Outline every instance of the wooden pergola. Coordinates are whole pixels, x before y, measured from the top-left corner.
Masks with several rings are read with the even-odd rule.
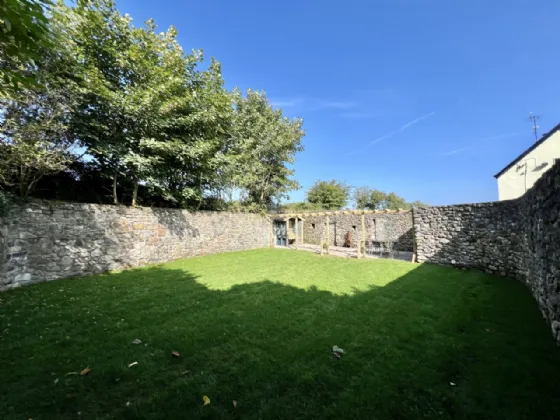
[[[273,225],[275,221],[282,221],[286,223],[288,239],[291,239],[289,235],[289,219],[295,219],[295,225],[294,223],[295,233],[294,242],[297,250],[299,248],[298,233],[300,233],[300,238],[302,245],[304,242],[304,233],[303,224],[306,220],[299,214],[271,214],[269,215],[271,222],[271,246],[273,246],[274,240],[274,232]],[[302,224],[301,232],[299,232],[299,226],[298,221],[301,220]]]
[[[361,258],[363,252],[365,256],[365,214],[386,214],[407,213],[411,210],[401,209],[398,210],[345,210],[323,211],[298,212],[290,213],[268,214],[271,219],[271,234],[273,237],[273,224],[274,220],[282,220],[288,222],[291,218],[296,218],[295,227],[295,240],[296,248],[298,248],[298,220],[306,221],[304,217],[315,217],[324,216],[326,219],[326,243],[330,244],[330,240],[329,217],[339,215],[361,215],[361,227],[362,239],[358,243],[358,258]],[[302,222],[301,241],[303,245],[303,224]],[[323,246],[321,243],[321,253]],[[327,254],[328,252],[328,245],[327,246]]]

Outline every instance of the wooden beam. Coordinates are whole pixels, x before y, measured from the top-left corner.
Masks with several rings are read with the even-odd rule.
[[[298,218],[296,217],[294,221],[295,223],[295,243],[296,249],[299,249],[298,238]]]
[[[329,217],[327,214],[326,219],[326,236],[327,250],[327,254],[329,253],[330,241],[330,230]]]
[[[359,248],[363,245],[363,246],[365,250],[365,215],[363,215],[361,216],[362,232],[362,244]],[[362,249],[360,249],[360,253],[361,251],[362,253]],[[363,253],[365,254],[365,252]],[[363,256],[365,257],[365,255]]]
[[[301,235],[301,240],[303,246],[304,243],[304,224],[305,220],[303,218],[302,220],[302,224]]]
[[[406,209],[390,210],[387,209],[383,210],[366,210],[359,209],[355,210],[345,210],[323,211],[315,211],[296,213],[286,213],[272,214],[267,217],[278,220],[283,219],[287,219],[297,217],[304,220],[304,216],[307,217],[330,216],[345,215],[355,215],[374,214],[378,214],[382,213],[386,214],[401,213],[406,213],[411,211]]]

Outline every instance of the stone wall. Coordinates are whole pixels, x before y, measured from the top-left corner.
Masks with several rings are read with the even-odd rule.
[[[412,216],[411,212],[394,213],[379,213],[365,214],[365,220],[366,240],[371,240],[375,242],[383,242],[388,241],[395,242],[395,249],[403,251],[412,251],[413,247],[412,220]],[[346,240],[346,236],[349,231],[351,235],[352,247],[357,247],[357,241],[362,239],[361,215],[347,214],[329,215],[330,239],[330,245],[343,246]],[[311,244],[320,244],[323,237],[326,239],[326,216],[304,216],[305,220],[304,227],[304,242]]]
[[[522,271],[524,255],[523,243],[524,226],[519,217],[519,204],[515,201],[504,201],[500,202],[419,208],[413,209],[417,262],[429,262],[445,265],[474,268],[507,276],[517,277]]]
[[[414,236],[418,261],[480,269],[488,272],[517,278],[525,282],[531,290],[545,318],[550,324],[555,338],[560,341],[560,163],[557,163],[539,179],[525,195],[515,200],[481,204],[418,208],[413,209],[414,229]]]
[[[45,201],[12,206],[6,216],[0,219],[0,253],[2,264],[0,268],[0,290],[24,284],[75,276],[80,276],[152,263],[158,263],[186,257],[264,247],[270,245],[270,223],[268,219],[259,215],[218,212],[202,212],[192,213],[178,209],[136,208],[105,205],[58,203]]]

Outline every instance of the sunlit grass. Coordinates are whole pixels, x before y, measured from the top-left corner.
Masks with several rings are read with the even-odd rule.
[[[528,291],[519,282],[478,273],[388,260],[362,261],[323,257],[304,252],[265,249],[182,260],[167,264],[80,279],[56,281],[0,294],[0,417],[4,419],[113,418],[264,418],[465,419],[560,418],[560,398],[557,385],[560,354]],[[347,351],[341,361],[334,358],[330,350],[336,344]],[[93,369],[88,376],[72,375],[86,367]],[[210,396],[211,404],[203,407],[202,395]],[[171,358],[171,351],[181,352],[181,358]],[[137,337],[143,344],[131,344]]]
[[[379,287],[399,278],[414,270],[417,266],[403,261],[391,260],[378,260],[373,265],[371,260],[344,259],[328,256],[322,256],[285,249],[255,251],[248,253],[222,254],[213,256],[176,261],[165,265],[170,269],[184,270],[195,276],[197,282],[212,290],[227,290],[236,285],[257,283],[267,281],[299,288],[305,290],[312,288],[340,295],[369,290],[372,286]]]

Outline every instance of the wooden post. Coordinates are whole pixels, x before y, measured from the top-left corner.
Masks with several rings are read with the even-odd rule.
[[[329,254],[330,240],[330,230],[329,217],[330,216],[326,215],[326,238],[327,250],[327,254]]]
[[[274,222],[275,221],[271,220],[270,227],[270,246],[271,248],[274,247],[274,231],[273,226]]]
[[[304,220],[302,220],[301,238],[301,242],[303,246],[304,243]]]
[[[296,249],[299,249],[298,240],[298,218],[296,215],[295,222],[295,245]]]
[[[365,257],[365,215],[362,214],[361,220],[362,228],[362,241],[364,257]],[[359,252],[361,253],[362,252],[361,245],[359,248]]]

